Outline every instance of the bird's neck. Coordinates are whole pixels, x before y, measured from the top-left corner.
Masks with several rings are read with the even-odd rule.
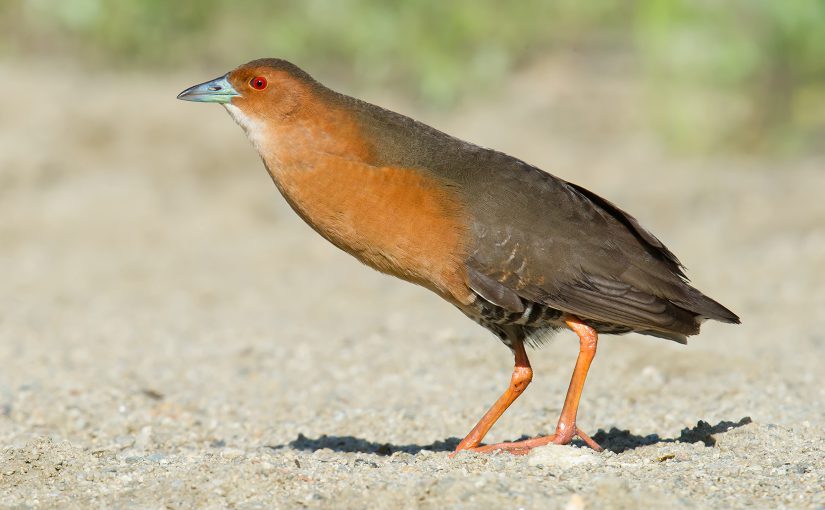
[[[353,120],[344,110],[327,106],[306,106],[291,112],[284,118],[263,119],[247,116],[237,107],[227,103],[226,109],[242,128],[259,153],[276,183],[288,178],[289,174],[313,169],[331,157],[364,162],[368,163],[370,159],[370,149]]]

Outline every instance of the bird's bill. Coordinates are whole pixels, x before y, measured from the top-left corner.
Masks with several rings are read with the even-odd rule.
[[[231,102],[232,98],[241,96],[229,82],[228,74],[218,78],[193,86],[185,90],[178,95],[177,99],[196,102],[217,103],[225,104]]]

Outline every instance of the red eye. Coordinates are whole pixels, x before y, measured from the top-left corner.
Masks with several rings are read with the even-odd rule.
[[[250,86],[257,90],[261,90],[265,89],[267,85],[267,81],[265,77],[260,76],[253,78],[250,82]]]

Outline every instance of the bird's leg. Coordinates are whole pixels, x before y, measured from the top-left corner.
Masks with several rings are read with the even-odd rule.
[[[576,434],[589,446],[597,451],[602,451],[601,447],[588,436],[576,427],[576,419],[578,407],[586,378],[592,361],[596,353],[598,338],[596,330],[574,317],[566,317],[565,324],[578,335],[580,340],[580,350],[565,400],[555,435],[561,439],[557,444],[568,444]]]
[[[575,317],[567,316],[565,320],[566,325],[578,335],[580,340],[580,350],[559,420],[557,426],[556,433],[550,436],[540,437],[523,441],[508,443],[502,443],[475,448],[471,451],[483,453],[501,450],[520,455],[528,453],[532,448],[552,443],[563,445],[570,443],[574,436],[578,436],[589,446],[597,451],[602,451],[601,447],[586,434],[576,427],[576,421],[577,411],[585,380],[591,363],[595,355],[596,351],[598,336],[595,330]]]
[[[470,432],[459,444],[451,456],[462,450],[476,448],[490,429],[512,403],[520,396],[532,380],[532,370],[521,338],[512,338],[511,342],[515,358],[514,368],[508,388],[487,412]]]

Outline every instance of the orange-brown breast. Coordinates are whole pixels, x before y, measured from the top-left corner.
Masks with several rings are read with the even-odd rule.
[[[436,177],[417,169],[371,165],[369,144],[362,139],[357,125],[342,111],[324,110],[304,113],[285,124],[268,127],[266,147],[260,147],[266,165],[275,182],[289,203],[307,223],[328,240],[375,269],[427,287],[453,302],[467,304],[473,297],[467,286],[465,266],[468,229],[465,208],[456,193]]]

